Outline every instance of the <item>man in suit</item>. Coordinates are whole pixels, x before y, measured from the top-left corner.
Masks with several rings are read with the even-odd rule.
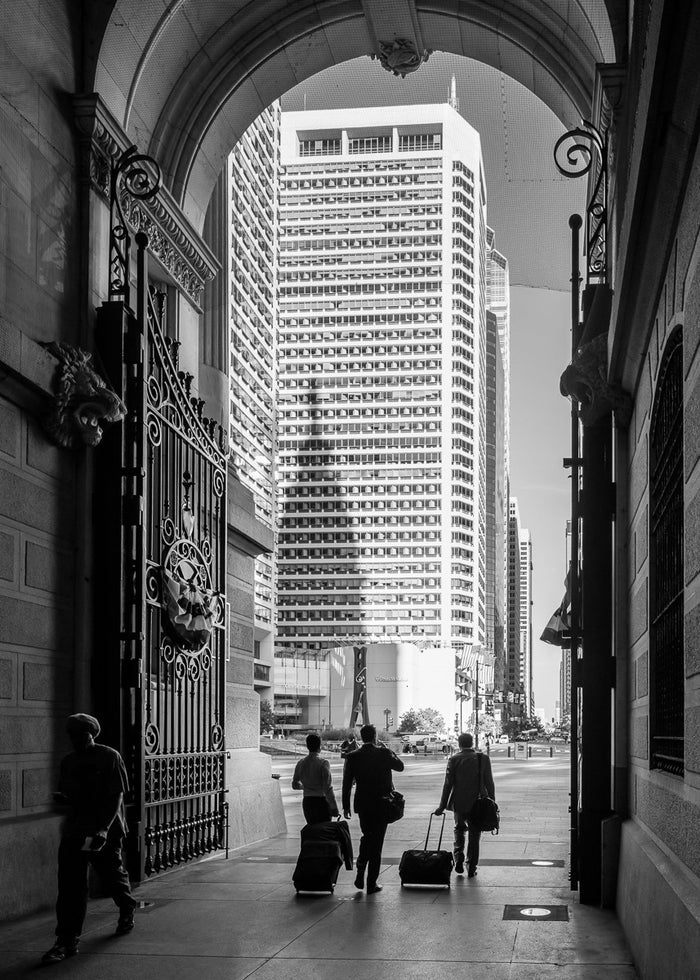
[[[388,823],[382,807],[381,798],[389,794],[393,788],[392,771],[404,771],[404,764],[395,753],[385,746],[377,744],[375,726],[367,724],[360,729],[362,746],[347,756],[345,761],[342,786],[342,803],[345,818],[351,818],[350,795],[355,783],[354,810],[358,814],[362,833],[357,862],[357,873],[354,885],[360,890],[364,888],[366,869],[367,875],[367,895],[383,890],[377,882],[380,869],[382,848]]]
[[[439,806],[434,812],[439,816],[447,809],[453,810],[455,819],[454,843],[455,873],[464,874],[465,831],[468,831],[467,861],[469,878],[476,877],[477,871],[481,831],[469,819],[469,814],[482,790],[495,801],[495,789],[489,757],[480,752],[475,752],[473,745],[473,735],[463,732],[458,739],[459,751],[448,760],[446,774]],[[479,761],[481,765],[481,782],[479,778]]]

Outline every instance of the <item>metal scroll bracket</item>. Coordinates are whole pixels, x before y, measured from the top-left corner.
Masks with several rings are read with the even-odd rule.
[[[591,173],[593,178],[591,191],[586,208],[586,234],[587,284],[608,283],[607,227],[607,187],[608,135],[603,135],[590,121],[582,120],[582,126],[564,133],[557,141],[553,151],[555,164],[562,175],[571,178],[577,178]]]
[[[162,178],[160,169],[156,161],[148,155],[138,153],[136,146],[132,145],[113,164],[110,176],[110,220],[109,301],[122,300],[126,306],[130,306],[130,271],[132,239],[127,215],[131,210],[132,201],[148,201],[156,196],[161,186]]]

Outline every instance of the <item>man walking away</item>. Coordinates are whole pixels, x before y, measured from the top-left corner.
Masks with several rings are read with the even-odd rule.
[[[377,745],[376,730],[373,725],[364,725],[360,731],[362,746],[348,755],[345,761],[342,788],[342,801],[345,818],[351,818],[350,796],[355,783],[354,808],[359,817],[362,836],[359,849],[355,887],[361,890],[365,886],[365,869],[367,873],[367,895],[382,891],[382,886],[377,883],[381,862],[382,849],[388,823],[384,813],[381,799],[390,793],[393,787],[392,771],[404,771],[404,764],[395,753],[385,746]]]
[[[467,861],[469,878],[476,877],[477,871],[481,831],[469,820],[469,815],[483,787],[491,798],[495,800],[495,790],[489,756],[474,751],[472,734],[466,733],[459,735],[458,741],[459,749],[448,761],[445,779],[439,806],[434,812],[439,816],[447,809],[453,810],[455,823],[454,844],[455,873],[464,874],[464,859],[465,831],[468,831]],[[479,762],[481,766],[481,783],[479,779]]]
[[[129,877],[122,863],[122,843],[127,831],[124,808],[124,795],[128,790],[128,780],[123,760],[116,750],[94,742],[100,731],[98,719],[86,714],[75,714],[68,717],[66,729],[74,750],[61,761],[59,791],[53,795],[56,802],[67,807],[58,856],[58,883],[56,943],[42,958],[42,963],[56,963],[78,953],[79,941],[87,909],[88,887],[88,865],[92,864],[106,893],[110,895],[120,909],[116,935],[124,935],[134,928],[134,909],[138,903],[131,893]]]
[[[308,755],[296,764],[291,787],[296,790],[303,790],[302,808],[307,824],[321,823],[339,815],[333,787],[329,761],[320,757],[321,739],[317,733],[308,733],[306,740]]]

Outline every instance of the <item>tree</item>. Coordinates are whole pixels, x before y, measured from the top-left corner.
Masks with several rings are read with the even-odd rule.
[[[269,700],[265,699],[260,701],[260,734],[273,728],[274,724],[274,714],[272,705]]]
[[[418,713],[421,720],[421,730],[426,731],[443,732],[445,729],[445,720],[441,713],[435,709],[429,708],[422,708]]]
[[[406,734],[415,732],[419,730],[419,713],[414,709],[410,709],[400,717],[397,732]]]
[[[445,730],[445,722],[441,713],[435,709],[430,708],[416,709],[411,708],[400,717],[397,732],[403,734],[432,731],[441,732]]]

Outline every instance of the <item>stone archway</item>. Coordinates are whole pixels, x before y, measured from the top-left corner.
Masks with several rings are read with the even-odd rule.
[[[326,67],[364,55],[380,55],[382,45],[404,38],[419,58],[434,49],[460,54],[497,68],[528,87],[569,127],[591,112],[596,81],[596,64],[624,60],[626,37],[625,3],[615,0],[603,4],[584,0],[571,4],[564,17],[554,2],[447,3],[442,0],[407,0],[389,5],[376,0],[328,0],[311,3],[271,0],[265,4],[173,0],[165,5],[154,0],[134,6],[117,0],[106,23],[94,25],[94,59],[86,66],[86,83],[96,90],[131,140],[160,161],[167,186],[196,228],[201,230],[210,195],[228,152],[255,117],[285,91]]]

